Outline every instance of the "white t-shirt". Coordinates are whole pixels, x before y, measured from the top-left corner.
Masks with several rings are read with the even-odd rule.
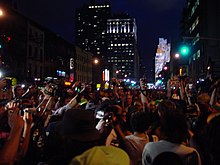
[[[182,158],[187,155],[193,152],[194,150],[197,153],[198,157],[198,165],[201,165],[201,161],[200,157],[198,153],[194,148],[185,146],[186,145],[180,144],[172,143],[168,141],[164,140],[161,140],[157,142],[150,142],[145,145],[142,155],[142,164],[145,165],[151,165],[153,161],[160,153],[169,151],[177,154]]]

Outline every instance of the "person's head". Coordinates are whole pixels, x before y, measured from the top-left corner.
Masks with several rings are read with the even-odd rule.
[[[134,105],[135,110],[140,111],[144,110],[143,109],[143,104],[139,101],[135,101],[133,105]]]
[[[14,98],[20,98],[25,92],[21,85],[16,85],[13,90],[13,94]]]
[[[176,111],[176,107],[175,103],[171,102],[173,101],[168,100],[164,100],[158,103],[158,113],[161,118],[163,118],[167,115]]]
[[[146,131],[147,131],[147,130],[149,127],[149,117],[147,113],[139,111],[135,111],[137,112],[133,112],[131,115],[130,120],[130,124],[133,131],[136,132],[142,133]]]
[[[175,154],[177,153],[171,152],[163,152],[161,153],[157,156],[156,157],[153,162],[152,165],[183,165],[183,162],[179,155]]]
[[[149,101],[151,102],[148,104],[150,112],[154,112],[156,109],[156,105],[155,101],[151,100],[153,101]]]
[[[93,113],[89,111],[81,109],[70,109],[65,112],[60,124],[60,134],[63,140],[63,146],[65,153],[69,159],[73,155],[75,156],[79,154],[80,154],[86,150],[95,146],[100,145],[102,144],[101,137],[100,133],[98,131],[95,127],[95,119]]]
[[[206,134],[205,143],[207,152],[212,156],[216,164],[218,164],[220,163],[220,159],[218,154],[220,153],[220,147],[219,149],[220,141],[220,116],[219,114],[215,114],[217,115],[215,116],[210,120],[205,129],[205,136]]]
[[[209,104],[211,97],[207,94],[209,93],[203,93],[198,96],[198,100],[200,103]]]
[[[160,138],[171,142],[180,144],[185,141],[189,138],[188,126],[186,121],[183,115],[174,113],[172,114],[166,115],[161,124],[160,131]]]
[[[127,112],[126,111],[122,111],[121,118],[122,121],[125,122],[127,121]]]
[[[130,164],[130,160],[129,157],[126,152],[119,148],[111,146],[96,146],[98,147],[94,147],[86,151],[82,154],[75,157],[74,157],[70,163],[70,165],[84,165],[88,164],[95,165],[99,165],[103,164],[108,165],[128,165]]]
[[[127,95],[126,98],[126,103],[127,105],[131,105],[132,103],[132,95]]]
[[[106,114],[112,113],[113,115],[113,117],[119,118],[121,116],[122,112],[122,107],[118,105],[110,105],[106,108],[105,113]]]

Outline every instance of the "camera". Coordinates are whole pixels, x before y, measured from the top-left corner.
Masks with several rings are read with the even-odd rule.
[[[104,117],[105,125],[106,126],[108,126],[112,121],[112,119],[113,117],[111,113],[109,114],[108,115]]]
[[[23,111],[28,113],[35,114],[37,112],[36,108],[26,108],[24,109],[23,110]]]

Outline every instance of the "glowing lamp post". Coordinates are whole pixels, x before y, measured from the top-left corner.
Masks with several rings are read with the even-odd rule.
[[[173,56],[177,59],[180,58],[180,54],[178,53],[177,53]]]
[[[99,60],[98,59],[94,59],[94,64],[98,64],[99,62]]]

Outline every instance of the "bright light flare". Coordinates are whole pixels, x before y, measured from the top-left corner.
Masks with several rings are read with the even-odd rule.
[[[98,59],[94,59],[94,63],[97,64],[99,63],[99,60]]]
[[[1,10],[0,8],[0,17],[4,15],[2,8]]]
[[[179,58],[180,56],[177,52],[175,55],[175,58]]]

